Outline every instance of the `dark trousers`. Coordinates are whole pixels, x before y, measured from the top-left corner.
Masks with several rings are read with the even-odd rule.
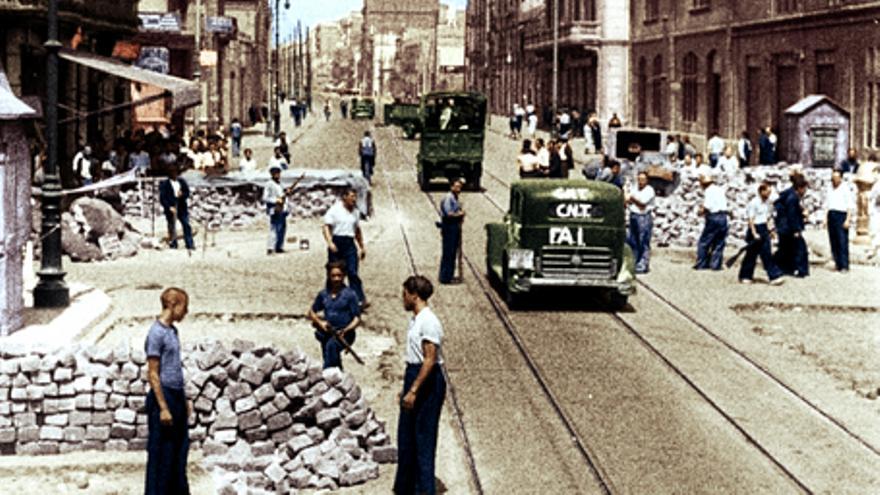
[[[801,233],[787,233],[785,234],[779,233],[779,242],[777,251],[774,255],[774,260],[781,270],[787,275],[795,275],[799,277],[805,277],[809,275],[808,255],[806,244]]]
[[[163,387],[163,394],[173,419],[172,426],[163,426],[160,421],[160,410],[154,394],[151,390],[146,397],[146,408],[148,420],[147,461],[145,491],[145,495],[182,495],[189,494],[189,489],[186,470],[189,444],[186,398],[183,390]]]
[[[630,213],[629,229],[627,242],[633,251],[636,264],[635,268],[637,272],[647,272],[649,268],[651,246],[652,226],[653,222],[651,214],[638,214]]]
[[[843,226],[847,215],[845,211],[828,211],[827,222],[830,246],[835,265],[837,270],[847,270],[849,265],[848,234],[848,230]]]
[[[270,223],[270,234],[267,246],[267,250],[273,250],[276,252],[282,252],[285,240],[287,221],[286,223],[287,212],[279,213],[275,212],[274,206],[268,208]]]
[[[720,158],[720,154],[716,153],[710,153],[709,156],[709,163],[712,168],[716,168],[719,158]]]
[[[446,391],[446,384],[440,365],[435,365],[419,389],[414,408],[410,410],[400,409],[398,428],[398,463],[393,490],[396,495],[423,494],[436,494],[435,479],[435,457],[439,422]],[[419,372],[421,364],[408,364],[405,372],[402,396],[406,394]]]
[[[322,331],[315,331],[315,338],[322,344],[323,368],[337,367],[343,370],[341,354],[345,348],[336,338]],[[355,330],[347,333],[343,338],[351,347],[355,341],[356,337]]]
[[[726,238],[728,231],[728,220],[726,212],[707,213],[704,228],[698,242],[696,269],[706,269],[721,270],[723,257],[723,253],[726,242]]]
[[[371,178],[373,174],[375,159],[374,155],[361,155],[361,167],[362,173],[365,179],[371,184]]]
[[[172,249],[178,247],[176,227],[176,220],[179,220],[182,226],[185,244],[188,249],[194,249],[194,244],[191,227],[189,223],[189,219],[188,210],[179,208],[178,206],[177,211],[176,219],[170,210],[166,209],[165,214],[169,238],[169,245]]]
[[[740,267],[738,278],[741,280],[751,280],[753,277],[757,260],[760,256],[761,261],[770,281],[771,281],[783,275],[782,271],[776,264],[773,259],[771,252],[771,241],[769,231],[766,224],[756,224],[755,229],[760,236],[756,239],[752,234],[751,229],[747,230],[746,241],[748,246],[742,263]]]
[[[454,276],[455,267],[459,245],[461,238],[461,222],[443,221],[441,224],[442,246],[442,252],[440,266],[439,279],[440,283],[450,283]]]
[[[336,254],[328,250],[328,262],[341,260],[345,262],[349,286],[354,290],[360,302],[363,303],[365,298],[361,280],[358,274],[358,265],[359,259],[356,245],[353,237],[343,236],[333,236],[332,239],[338,250]]]

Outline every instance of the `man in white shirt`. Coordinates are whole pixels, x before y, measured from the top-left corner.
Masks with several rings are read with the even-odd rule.
[[[680,144],[676,140],[674,136],[670,135],[667,138],[667,142],[665,150],[665,153],[671,162],[674,163],[678,160],[679,148]]]
[[[713,176],[700,176],[700,184],[704,191],[704,202],[700,209],[701,216],[705,216],[705,225],[698,242],[697,259],[694,268],[698,270],[707,269],[722,270],[723,253],[726,242],[726,238],[728,231],[728,207],[725,190],[716,184]]]
[[[288,212],[285,206],[285,200],[286,196],[285,191],[280,182],[281,176],[281,167],[277,165],[270,165],[269,169],[271,180],[264,186],[263,191],[262,201],[269,217],[270,230],[267,243],[267,254],[278,253],[284,253],[284,243],[286,231],[286,220]]]
[[[288,164],[285,158],[282,153],[281,147],[277,146],[274,149],[274,156],[270,159],[269,164],[269,168],[270,170],[275,167],[279,168],[280,170],[284,170],[288,169]]]
[[[625,195],[625,202],[628,206],[628,211],[630,216],[628,237],[627,242],[633,251],[636,263],[635,270],[637,274],[643,274],[649,271],[650,252],[651,248],[650,244],[653,224],[652,215],[654,204],[655,192],[648,182],[648,175],[643,171],[638,173],[637,180],[637,189]]]
[[[143,143],[137,143],[135,150],[129,157],[130,168],[135,169],[136,175],[144,175],[151,169],[151,158],[148,152],[143,149]]]
[[[439,422],[446,391],[446,384],[442,368],[443,363],[442,348],[444,333],[442,324],[427,303],[433,292],[433,286],[427,278],[416,274],[408,278],[403,284],[402,296],[404,309],[413,314],[408,326],[406,341],[406,365],[403,387],[400,397],[400,412],[398,424],[398,459],[393,490],[396,494],[435,493],[435,460]]]
[[[76,154],[73,160],[73,170],[83,185],[88,185],[92,183],[91,168],[91,146],[84,146],[83,149]]]
[[[717,171],[719,175],[729,179],[736,175],[739,165],[738,160],[733,155],[733,150],[731,146],[727,146],[724,150],[724,154],[718,161]]]
[[[713,133],[713,135],[707,143],[707,149],[709,157],[709,162],[711,167],[716,167],[718,161],[725,148],[725,142],[717,133]]]
[[[359,224],[359,212],[356,207],[357,199],[357,192],[353,189],[346,189],[341,200],[336,202],[326,213],[324,219],[323,234],[328,246],[328,262],[340,260],[345,261],[349,285],[356,293],[362,309],[366,309],[370,305],[366,300],[361,281],[358,274],[358,263],[365,258],[366,254],[362,233]]]
[[[535,142],[536,148],[536,154],[541,172],[546,175],[548,173],[550,164],[550,153],[544,142],[543,138],[537,138]]]
[[[840,171],[836,170],[832,172],[831,183],[826,196],[827,220],[827,225],[831,250],[837,271],[844,273],[848,272],[849,261],[848,242],[848,234],[850,226],[851,213],[855,210],[854,196],[848,185],[842,182],[842,175]]]
[[[535,112],[533,105],[528,105],[527,108],[528,136],[530,139],[534,139],[537,131],[538,117]]]
[[[740,267],[738,278],[740,283],[747,284],[752,283],[757,260],[759,255],[771,285],[780,285],[783,281],[783,272],[774,262],[771,251],[771,245],[770,230],[768,226],[770,218],[770,198],[772,190],[770,185],[765,182],[759,185],[757,194],[747,205],[748,230],[746,236],[747,249],[742,263]]]
[[[246,148],[243,153],[244,157],[239,160],[239,166],[240,170],[245,171],[251,171],[256,170],[257,166],[257,162],[253,157],[253,152],[251,148]]]

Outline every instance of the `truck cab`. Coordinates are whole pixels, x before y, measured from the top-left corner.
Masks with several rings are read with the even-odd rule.
[[[421,128],[421,121],[419,113],[419,103],[408,103],[396,102],[391,104],[386,104],[384,108],[384,113],[385,125],[394,125],[402,128],[405,138],[410,139],[414,139]]]
[[[479,191],[481,178],[487,102],[485,97],[477,92],[432,92],[422,97],[419,114],[421,119],[421,136],[418,157],[418,182],[422,190],[427,190],[432,179],[437,178],[445,178],[449,180],[460,177],[464,179],[468,188]]]
[[[612,307],[619,309],[627,305],[628,297],[636,291],[633,254],[625,241],[626,233],[623,194],[616,186],[601,182],[582,180],[528,179],[514,182],[511,186],[509,210],[501,222],[487,224],[486,262],[488,275],[498,281],[509,307],[516,307],[530,291],[551,287],[577,287],[598,289],[606,295]]]
[[[359,119],[373,119],[375,115],[375,104],[373,98],[352,98],[350,113],[352,120]]]

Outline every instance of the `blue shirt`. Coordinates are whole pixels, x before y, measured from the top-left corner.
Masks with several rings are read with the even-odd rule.
[[[324,314],[324,318],[335,331],[344,328],[350,324],[355,317],[359,316],[360,312],[360,304],[356,294],[350,287],[344,287],[334,298],[328,289],[321,290],[318,294],[312,306],[312,310],[317,313],[323,310]]]
[[[147,357],[160,358],[160,381],[162,386],[180,390],[184,390],[184,380],[180,354],[180,344],[176,327],[167,327],[157,320],[153,324],[148,333],[145,343],[145,352]]]
[[[461,211],[461,205],[458,199],[450,192],[442,201],[440,207],[441,211],[441,215],[444,220],[454,220],[447,217],[451,214],[457,213]]]

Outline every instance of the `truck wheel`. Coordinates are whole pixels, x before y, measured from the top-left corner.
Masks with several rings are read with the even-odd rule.
[[[623,309],[627,306],[628,302],[628,296],[619,293],[615,291],[609,293],[609,304],[610,308],[614,311],[619,311]]]
[[[499,281],[502,291],[503,298],[509,310],[516,310],[521,304],[522,300],[521,295],[510,290],[510,284],[509,286],[510,276],[509,269],[507,268],[508,264],[508,260],[506,252],[502,260],[502,279]]]
[[[418,172],[418,183],[420,188],[422,192],[428,191],[429,181],[425,172],[424,168],[420,168]]]
[[[482,188],[481,187],[481,175],[474,175],[469,178],[468,183],[470,190],[479,192]]]

